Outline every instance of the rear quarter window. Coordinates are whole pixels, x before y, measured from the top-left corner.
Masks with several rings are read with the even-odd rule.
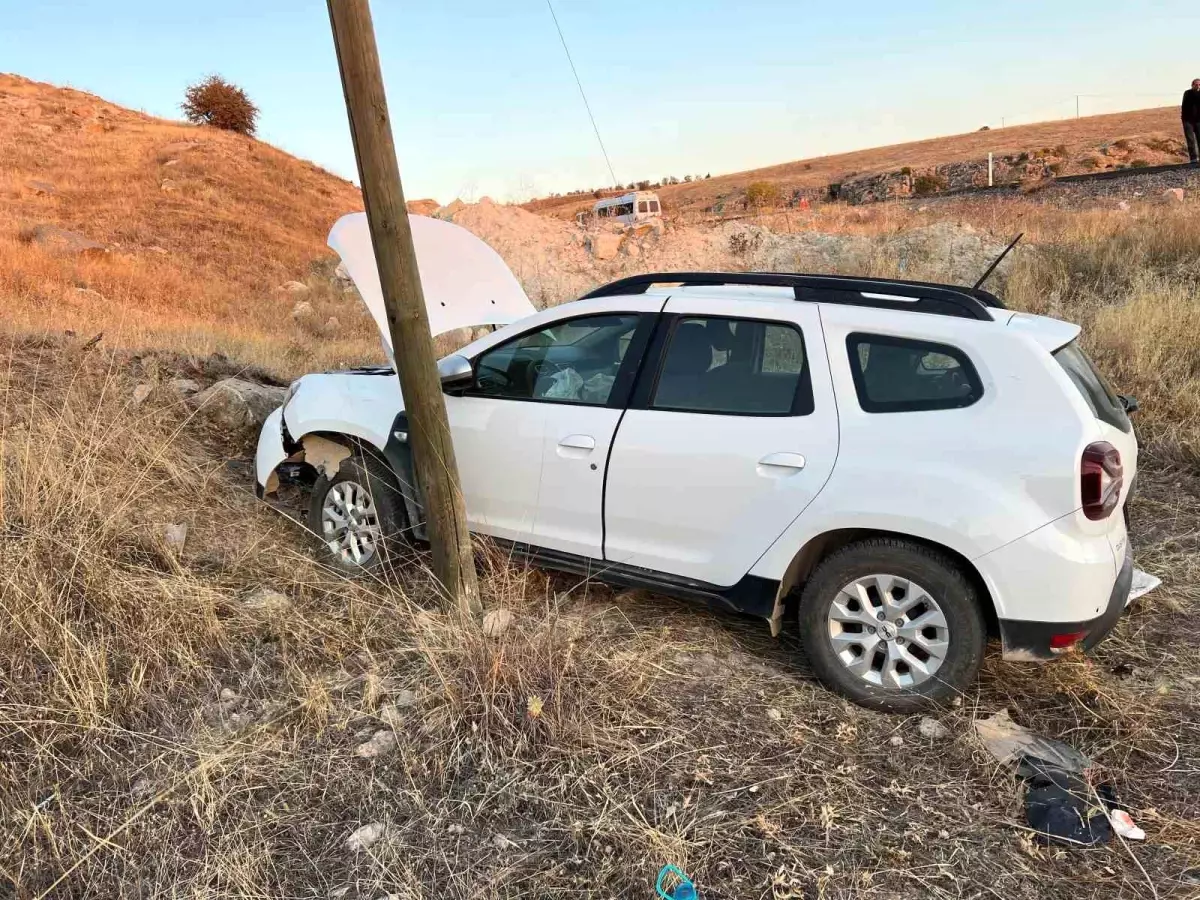
[[[983,386],[976,369],[965,352],[951,345],[855,332],[847,337],[847,346],[852,373],[860,406],[868,413],[890,413],[956,409],[970,406],[983,396]]]
[[[1054,358],[1066,373],[1092,411],[1096,418],[1128,434],[1133,428],[1121,401],[1076,341],[1072,341],[1052,354]]]

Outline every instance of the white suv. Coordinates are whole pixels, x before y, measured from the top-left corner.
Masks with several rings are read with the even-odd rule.
[[[1125,608],[1133,570],[1123,508],[1136,470],[1137,445],[1127,411],[1132,402],[1113,393],[1078,346],[1079,326],[1007,310],[987,291],[943,285],[810,275],[669,273],[626,278],[572,302],[513,320],[441,361],[445,398],[470,526],[540,565],[703,602],[764,618],[777,635],[786,609],[795,607],[805,648],[817,673],[829,686],[868,707],[910,710],[964,690],[975,678],[989,633],[1000,637],[1006,659],[1043,660],[1102,640]],[[260,491],[274,490],[282,476],[312,484],[311,524],[338,563],[353,568],[377,565],[392,535],[424,536],[402,400],[391,368],[302,377],[262,430],[257,459]],[[350,268],[369,306],[380,307],[372,262]],[[522,306],[506,270],[493,284],[509,317]],[[429,289],[427,241],[421,268],[433,319],[453,298]],[[464,266],[474,285],[499,261]],[[347,241],[330,240],[348,258]]]

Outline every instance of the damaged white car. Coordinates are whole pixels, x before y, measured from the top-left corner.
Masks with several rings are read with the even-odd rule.
[[[794,607],[811,664],[827,684],[862,704],[911,710],[969,687],[991,633],[1011,659],[1042,660],[1096,644],[1112,629],[1126,606],[1134,571],[1124,512],[1137,465],[1137,444],[1127,412],[1135,405],[1110,389],[1078,346],[1078,325],[1012,312],[980,288],[812,275],[676,273],[641,276],[609,284],[572,303],[536,312],[499,256],[469,233],[447,222],[411,217],[421,274],[434,333],[475,325],[499,326],[439,363],[470,526],[542,565],[762,616],[777,634],[785,611]],[[339,566],[376,566],[396,535],[424,536],[401,394],[393,370],[385,367],[304,376],[263,428],[256,461],[260,492],[272,492],[283,476],[312,487],[310,523]],[[364,215],[339,220],[330,237],[387,340],[379,284]]]

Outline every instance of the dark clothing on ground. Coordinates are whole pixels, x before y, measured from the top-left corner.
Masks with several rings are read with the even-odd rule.
[[[1195,123],[1184,120],[1183,128],[1188,149],[1189,157],[1192,163],[1200,162],[1200,123]]]

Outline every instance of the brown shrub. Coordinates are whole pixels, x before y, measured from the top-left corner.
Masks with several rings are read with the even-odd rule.
[[[254,135],[259,111],[243,89],[225,80],[218,75],[212,75],[188,87],[181,108],[186,118],[195,124],[204,124],[246,135]]]
[[[781,199],[781,194],[779,186],[771,182],[759,181],[748,185],[746,189],[746,200],[747,206],[759,208],[779,205]]]
[[[935,173],[925,173],[915,177],[913,183],[913,193],[918,196],[925,196],[945,190],[948,186],[946,178]]]

